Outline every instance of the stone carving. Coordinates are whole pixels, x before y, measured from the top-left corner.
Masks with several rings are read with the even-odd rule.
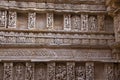
[[[97,16],[98,22],[98,31],[104,31],[105,27],[105,22],[104,24],[105,20],[104,21],[105,16],[103,15],[99,15]]]
[[[62,64],[58,64],[56,67],[56,80],[66,80],[67,79],[66,75],[67,77],[66,65]]]
[[[6,27],[7,23],[7,11],[0,11],[0,27]]]
[[[97,18],[94,16],[90,16],[89,19],[89,31],[97,31]]]
[[[114,80],[114,64],[110,63],[106,64],[105,65],[106,76],[106,80]]]
[[[75,80],[75,63],[73,62],[67,62],[67,80]]]
[[[119,80],[120,78],[120,62],[118,65],[117,76],[117,80]]]
[[[71,15],[69,14],[64,14],[64,30],[71,30]]]
[[[0,63],[0,80],[4,80],[3,79],[4,74],[3,76],[3,70],[4,68],[2,63]]]
[[[49,62],[47,65],[47,69],[48,71],[47,70],[48,75],[47,80],[55,80],[55,62]]]
[[[26,68],[25,72],[26,70],[25,75],[25,80],[34,80],[34,63],[31,63],[27,62],[26,64]]]
[[[86,65],[86,80],[94,80],[94,63],[92,62],[87,62]]]
[[[36,13],[35,12],[33,13],[28,13],[28,29],[34,29],[35,28],[36,20]]]
[[[14,68],[15,69],[14,76],[14,80],[24,80],[24,75],[25,71],[24,73],[25,69],[24,71],[24,65],[20,63],[17,63]]]
[[[13,80],[13,63],[4,63],[4,79],[2,80]]]
[[[53,22],[54,24],[53,19],[53,13],[48,13],[46,14],[47,16],[47,28],[49,29],[53,29]]]
[[[26,40],[25,33],[19,33],[17,39],[17,43],[25,43]]]
[[[85,80],[85,67],[83,66],[76,66],[76,72],[75,70],[76,76],[76,80]]]
[[[88,31],[88,15],[86,14],[81,14],[81,31]]]
[[[16,28],[17,17],[17,13],[14,11],[9,11],[9,18],[8,22],[9,20],[8,24],[8,28]]]
[[[72,30],[78,31],[79,29],[80,31],[80,17],[76,15],[72,17]]]

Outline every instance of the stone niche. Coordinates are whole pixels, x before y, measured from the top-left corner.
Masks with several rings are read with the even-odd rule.
[[[57,30],[63,30],[63,24],[64,26],[63,21],[63,15],[61,14],[54,14],[54,29]]]
[[[28,13],[17,13],[17,29],[28,29]]]
[[[104,64],[105,63],[95,63],[95,80],[106,80],[105,77]]]
[[[36,28],[39,29],[45,29],[46,27],[46,13],[37,13],[36,16]]]

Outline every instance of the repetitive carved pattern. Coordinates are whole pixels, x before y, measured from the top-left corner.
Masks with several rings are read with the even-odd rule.
[[[25,69],[26,73],[25,71],[26,77],[25,75],[25,80],[34,80],[34,63],[31,63],[27,62],[26,65],[26,71]]]
[[[78,30],[76,31],[80,30],[80,16],[75,15],[75,16],[72,17],[72,30],[76,30],[74,31]]]
[[[75,63],[73,62],[67,62],[67,80],[75,80]]]
[[[105,65],[106,76],[106,80],[114,80],[114,64],[110,63],[106,64]]]
[[[14,67],[15,71],[14,69],[14,80],[24,80],[25,75],[23,74],[25,73],[24,70],[25,72],[24,65],[21,63],[17,63]]]
[[[71,30],[71,15],[69,14],[64,14],[64,30]]]
[[[81,31],[88,31],[88,15],[86,14],[81,14]]]
[[[47,28],[49,29],[53,29],[53,13],[49,13],[45,14],[47,15]]]
[[[33,13],[28,13],[28,28],[31,29],[35,28],[36,17],[36,13],[35,12]]]
[[[4,79],[2,80],[13,80],[13,63],[4,63]]]
[[[57,64],[56,67],[56,80],[66,80],[67,79],[66,74],[67,76],[66,65],[61,63],[59,64]]]
[[[34,80],[46,80],[47,78],[46,73],[46,69],[47,69],[45,64],[43,63],[38,63],[36,66],[36,72],[35,72],[36,74],[35,78],[37,79]]]
[[[90,16],[89,19],[89,31],[97,31],[97,18],[94,16]]]
[[[17,13],[13,11],[9,11],[9,17],[8,28],[16,28],[16,23]]]
[[[47,70],[48,75],[48,79],[46,80],[55,80],[55,62],[50,62],[47,64],[47,68],[48,72]]]
[[[86,65],[86,80],[94,80],[94,63],[92,62],[87,62]]]
[[[85,67],[83,66],[76,66],[76,80],[85,80]]]
[[[0,11],[0,27],[6,27],[7,23],[7,11]]]
[[[105,16],[103,15],[99,15],[97,16],[98,22],[98,30],[100,31],[104,31],[104,30],[105,22],[104,24],[105,20],[104,21]]]

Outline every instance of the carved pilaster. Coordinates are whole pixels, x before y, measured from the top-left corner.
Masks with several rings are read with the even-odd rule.
[[[2,80],[13,80],[13,63],[4,63],[4,79]]]
[[[35,28],[36,20],[36,13],[35,12],[31,13],[33,12],[29,13],[28,14],[28,29],[34,29]]]
[[[106,80],[114,80],[114,64],[112,63],[107,63],[106,65],[105,63],[105,68]]]
[[[89,31],[97,31],[97,20],[95,16],[90,16],[89,19]]]
[[[64,30],[69,30],[67,31],[71,30],[71,15],[69,14],[64,14]]]
[[[54,20],[54,16],[53,13],[48,13],[46,14],[47,18],[47,28],[49,29],[53,29]]]
[[[7,11],[0,11],[0,27],[3,28],[7,26]]]
[[[8,28],[16,28],[17,17],[17,13],[14,11],[9,11],[8,16],[9,14],[9,18],[8,22],[9,20],[8,24]]]
[[[47,71],[48,77],[47,75],[47,80],[55,80],[55,62],[49,62],[47,65]]]
[[[105,15],[99,15],[97,16],[98,22],[98,31],[104,31],[105,29]]]
[[[73,62],[67,62],[67,80],[75,80],[75,63]]]
[[[92,62],[86,62],[86,80],[94,80],[94,63]]]
[[[26,65],[25,76],[25,80],[34,80],[34,63],[27,62]]]
[[[88,31],[88,15],[86,14],[81,14],[81,31]]]

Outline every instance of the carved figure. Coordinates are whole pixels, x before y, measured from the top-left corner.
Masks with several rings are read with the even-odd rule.
[[[64,17],[64,30],[71,30],[71,15],[69,14],[65,14]]]
[[[0,11],[0,27],[6,27],[7,23],[7,11]]]
[[[47,13],[47,28],[49,29],[53,29],[53,13]]]

